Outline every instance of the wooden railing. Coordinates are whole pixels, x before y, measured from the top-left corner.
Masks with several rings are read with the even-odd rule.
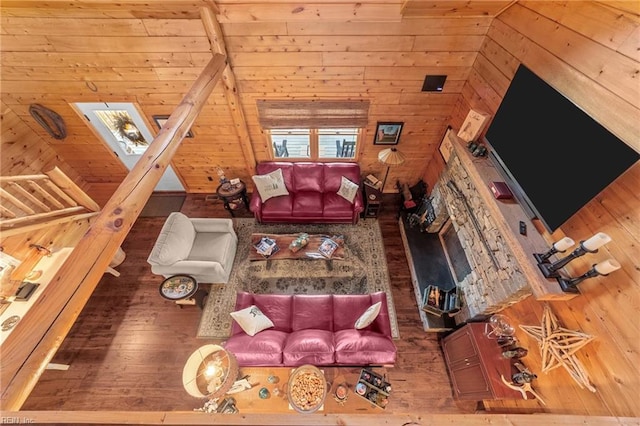
[[[89,221],[100,213],[100,206],[58,168],[54,168],[42,174],[30,175],[0,176],[0,235],[4,251],[9,249],[10,254],[21,260],[20,264],[11,271],[7,280],[0,285],[0,299],[12,296],[25,278],[42,257],[51,254],[54,243],[60,236],[51,237],[45,240],[40,237],[48,232],[58,232],[71,222]],[[8,241],[24,238],[24,243],[17,246]]]
[[[97,215],[101,207],[58,168],[55,167],[43,174],[33,175],[0,176],[0,198],[2,202],[0,206],[0,228],[3,238],[37,228],[79,219],[79,215]]]

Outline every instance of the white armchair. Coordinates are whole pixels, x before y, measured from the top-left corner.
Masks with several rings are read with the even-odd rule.
[[[198,283],[227,283],[236,254],[237,244],[237,239],[231,219],[211,218],[189,218],[180,212],[173,212],[168,217],[147,260],[153,273],[167,277],[178,274],[185,274],[194,277]]]

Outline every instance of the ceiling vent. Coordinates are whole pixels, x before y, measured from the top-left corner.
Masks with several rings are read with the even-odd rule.
[[[442,92],[447,76],[445,75],[426,75],[422,89],[423,92]]]

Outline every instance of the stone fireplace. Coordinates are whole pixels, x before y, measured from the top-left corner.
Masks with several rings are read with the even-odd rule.
[[[438,226],[449,218],[472,271],[457,283],[464,296],[464,308],[456,318],[457,322],[495,313],[510,305],[518,302],[532,294],[532,289],[517,260],[481,196],[459,157],[454,152],[449,159],[447,170],[442,174],[432,191],[432,203],[437,214]],[[446,251],[451,251],[451,247],[444,246]],[[455,256],[455,253],[448,253],[448,256]],[[455,278],[456,273],[452,271]]]

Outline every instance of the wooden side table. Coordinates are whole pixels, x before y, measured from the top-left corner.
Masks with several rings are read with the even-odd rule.
[[[164,298],[175,302],[178,307],[182,308],[182,305],[197,305],[202,309],[204,306],[204,302],[208,292],[200,288],[195,278],[188,275],[174,275],[164,280],[160,285],[159,289],[160,295]]]
[[[242,180],[238,184],[225,186],[225,184],[221,184],[216,190],[218,197],[223,200],[225,209],[228,210],[231,216],[235,217],[234,211],[243,207],[249,211],[249,202],[246,193],[246,185]]]
[[[365,182],[363,185],[364,189],[363,193],[364,197],[364,202],[365,206],[364,215],[365,218],[377,218],[381,208],[382,202],[382,192],[376,188],[370,185]]]

